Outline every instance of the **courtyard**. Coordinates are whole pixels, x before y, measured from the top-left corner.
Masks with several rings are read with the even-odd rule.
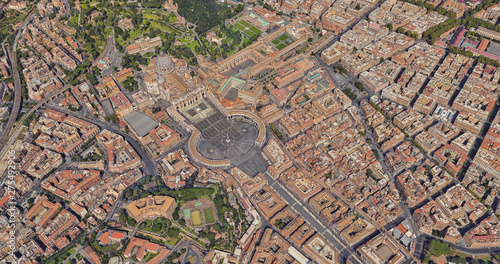
[[[238,30],[246,35],[251,38],[252,37],[255,35],[260,36],[262,32],[259,29],[252,25],[248,22],[244,20],[241,20],[234,24],[234,27],[238,29]]]
[[[275,49],[281,50],[295,41],[288,36],[289,35],[283,34],[281,35],[272,41],[271,40],[272,44],[277,48]]]

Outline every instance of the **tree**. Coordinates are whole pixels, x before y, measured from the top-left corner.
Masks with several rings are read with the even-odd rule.
[[[364,91],[364,88],[363,83],[359,82],[356,82],[355,85],[360,91]]]
[[[392,23],[388,23],[387,25],[386,23],[386,27],[391,31],[393,30],[393,24]]]
[[[33,113],[29,113],[31,114],[25,118],[22,123],[25,126],[29,126],[31,122],[35,119],[35,115]]]
[[[199,1],[197,0],[173,0],[178,6],[178,13],[182,16],[188,21],[197,25],[196,29],[195,29],[198,34],[204,33],[216,26],[221,24],[225,20],[233,16],[236,12],[241,12],[242,8],[240,7],[235,7],[234,13],[228,5],[222,5],[218,4],[216,0]]]
[[[161,231],[162,225],[156,224],[157,225],[153,225],[152,231],[156,233],[159,233]]]
[[[175,238],[178,237],[179,233],[179,230],[176,228],[170,228],[167,233],[169,237]]]
[[[211,233],[207,234],[207,240],[212,241],[216,240],[215,239],[216,234],[215,236],[215,234],[210,232]]]
[[[129,75],[123,83],[124,88],[130,92],[134,92],[134,91],[138,90],[138,82],[132,77],[130,76]]]
[[[172,214],[172,219],[175,221],[179,220],[180,216],[179,215],[179,209],[180,211],[179,207],[180,209],[179,205],[178,205]]]
[[[118,116],[117,118],[116,114],[112,114],[106,117],[105,118],[106,121],[110,121],[116,124],[117,126],[119,122]]]
[[[100,75],[101,72],[99,68],[95,66],[92,66],[92,70],[94,75]]]
[[[186,223],[185,219],[179,219],[178,223],[182,226],[184,227],[186,224]]]
[[[127,222],[129,226],[134,227],[135,227],[137,223],[133,218],[129,218]]]
[[[114,30],[115,30],[115,34],[120,35],[118,36],[123,36],[124,31],[119,27],[115,27]]]
[[[443,243],[438,240],[433,239],[430,243],[429,250],[429,254],[438,257],[442,255],[449,255],[453,254],[453,251],[449,248],[449,244],[445,243]]]
[[[353,92],[352,91],[350,88],[347,88],[342,91],[353,101],[355,101],[357,99],[357,95]]]

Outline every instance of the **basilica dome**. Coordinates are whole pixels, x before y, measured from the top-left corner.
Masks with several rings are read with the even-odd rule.
[[[172,73],[175,69],[175,65],[171,57],[168,55],[162,52],[156,57],[155,62],[155,69],[156,73],[163,75],[166,75]]]

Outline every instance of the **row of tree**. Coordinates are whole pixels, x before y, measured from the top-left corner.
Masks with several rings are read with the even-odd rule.
[[[442,34],[451,29],[461,25],[468,29],[472,27],[476,28],[480,26],[495,31],[500,32],[500,26],[496,25],[484,20],[477,18],[472,15],[491,6],[499,2],[498,0],[485,0],[474,9],[470,9],[466,11],[461,19],[456,19],[456,14],[451,11],[447,11],[442,8],[436,8],[437,11],[449,17],[445,22],[438,25],[432,27],[423,33],[422,36],[424,38],[432,45],[438,37]]]

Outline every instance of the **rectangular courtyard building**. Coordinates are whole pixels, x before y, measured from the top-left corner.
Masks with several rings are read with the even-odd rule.
[[[148,219],[154,219],[158,217],[170,218],[177,204],[174,198],[167,196],[154,196],[150,195],[150,196],[132,202],[126,206],[127,213],[138,222]]]

